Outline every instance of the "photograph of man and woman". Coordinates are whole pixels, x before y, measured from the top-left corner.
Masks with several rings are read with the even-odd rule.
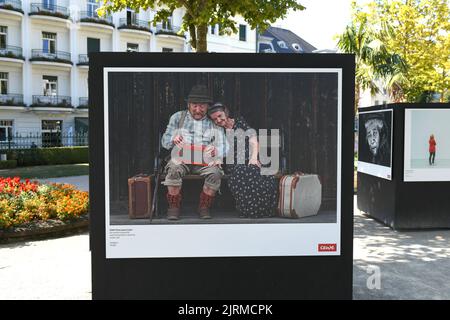
[[[313,72],[274,73],[266,72],[245,73],[241,72],[119,72],[110,74],[108,86],[110,201],[110,225],[148,224],[257,223],[336,223],[337,180],[338,76],[334,72]],[[280,182],[286,175],[299,175],[300,187],[308,189],[308,185],[302,185],[301,178],[304,174],[317,176],[321,189],[317,215],[289,220],[280,216]],[[129,219],[130,191],[127,179],[137,175],[151,176],[152,219]],[[303,201],[308,205],[308,198],[318,197],[312,190]]]

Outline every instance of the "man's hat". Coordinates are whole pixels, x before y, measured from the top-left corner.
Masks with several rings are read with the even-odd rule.
[[[210,104],[213,102],[210,96],[209,95],[207,87],[204,85],[195,85],[191,90],[188,96],[187,101],[189,103],[206,103]]]

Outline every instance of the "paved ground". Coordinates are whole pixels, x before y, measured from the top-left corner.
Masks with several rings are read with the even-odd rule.
[[[55,299],[62,300],[82,300],[91,299],[91,264],[89,248],[89,235],[85,233],[80,235],[40,241],[29,241],[12,244],[0,245],[0,300],[14,299],[33,300],[43,299],[51,300]]]
[[[421,231],[407,232],[396,232],[364,215],[355,208],[354,231],[354,254],[353,281],[354,299],[450,299],[450,230]],[[378,270],[380,275],[380,289],[368,289],[367,281],[372,288],[377,284],[374,277]]]
[[[354,271],[353,283],[354,299],[450,299],[450,230],[411,232],[396,232],[355,210]],[[13,244],[0,245],[0,300],[9,299],[91,299],[91,267],[88,233],[49,240],[24,242]],[[87,176],[72,178],[70,184],[84,183],[87,187]],[[377,282],[376,274],[380,275]]]

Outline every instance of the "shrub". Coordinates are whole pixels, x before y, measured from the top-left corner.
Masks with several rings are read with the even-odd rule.
[[[8,159],[17,160],[17,165],[20,166],[52,165],[63,164],[68,164],[85,163],[89,162],[88,155],[88,147],[84,146],[78,147],[65,147],[45,148],[41,148],[22,150],[16,150],[8,152]]]
[[[5,161],[0,161],[0,169],[8,169],[15,168],[17,165],[17,160],[7,160]]]
[[[87,214],[89,207],[88,193],[75,189],[72,185],[64,184],[41,185],[37,182],[32,182],[27,179],[23,181],[18,177],[12,178],[0,178],[0,229],[5,229],[36,220],[45,220],[55,218],[62,220],[72,219]]]

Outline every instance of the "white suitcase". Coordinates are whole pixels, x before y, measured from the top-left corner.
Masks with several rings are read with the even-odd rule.
[[[294,173],[296,174],[283,176],[280,181],[279,186],[279,195],[278,212],[281,217],[292,218],[300,218],[308,216],[316,215],[319,210],[321,204],[322,188],[318,175],[312,174]]]

